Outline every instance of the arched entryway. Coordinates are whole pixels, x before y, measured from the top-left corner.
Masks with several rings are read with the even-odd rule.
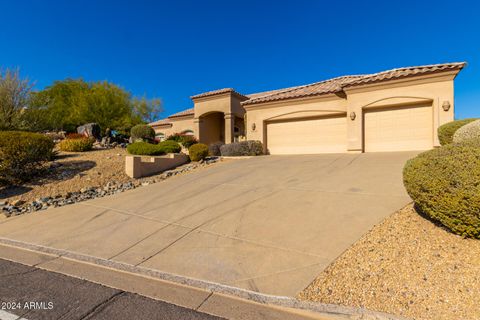
[[[212,113],[205,114],[200,117],[200,120],[202,124],[201,128],[200,137],[201,142],[208,145],[212,143],[219,142],[225,143],[225,116],[223,112],[210,112]]]

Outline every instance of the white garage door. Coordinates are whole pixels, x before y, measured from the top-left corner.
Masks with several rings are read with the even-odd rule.
[[[346,152],[347,133],[346,128],[347,122],[345,117],[340,117],[320,118],[304,120],[296,120],[281,122],[273,122],[267,124],[267,148],[271,154],[306,154],[329,153],[337,153]]]
[[[431,106],[422,106],[418,107],[410,107],[382,109],[367,111],[364,118],[365,146],[365,152],[389,151],[427,150],[433,148],[433,118]]]

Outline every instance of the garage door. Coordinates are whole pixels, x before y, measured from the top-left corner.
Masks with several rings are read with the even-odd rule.
[[[364,116],[365,148],[365,152],[386,151],[426,150],[433,148],[433,118],[431,106],[422,106],[418,107],[410,107],[382,109],[367,111]]]
[[[344,116],[338,117],[321,118],[267,123],[267,148],[271,154],[303,154],[334,153],[345,152],[347,136],[346,131],[346,119]]]

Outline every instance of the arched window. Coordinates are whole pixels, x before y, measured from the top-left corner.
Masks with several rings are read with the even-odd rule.
[[[181,132],[182,135],[186,135],[193,136],[194,134],[193,130],[188,129]]]
[[[160,141],[164,141],[165,139],[165,134],[160,132],[157,132],[155,136],[156,139]]]

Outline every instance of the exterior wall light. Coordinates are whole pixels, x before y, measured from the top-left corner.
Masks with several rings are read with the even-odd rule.
[[[254,124],[253,122],[251,126],[253,132],[254,130],[255,132],[256,126],[255,122]]]
[[[356,117],[356,113],[355,112],[351,112],[350,114],[350,118],[353,122],[354,121]]]
[[[450,102],[448,101],[444,101],[442,105],[442,107],[445,112],[449,111],[450,107]]]

